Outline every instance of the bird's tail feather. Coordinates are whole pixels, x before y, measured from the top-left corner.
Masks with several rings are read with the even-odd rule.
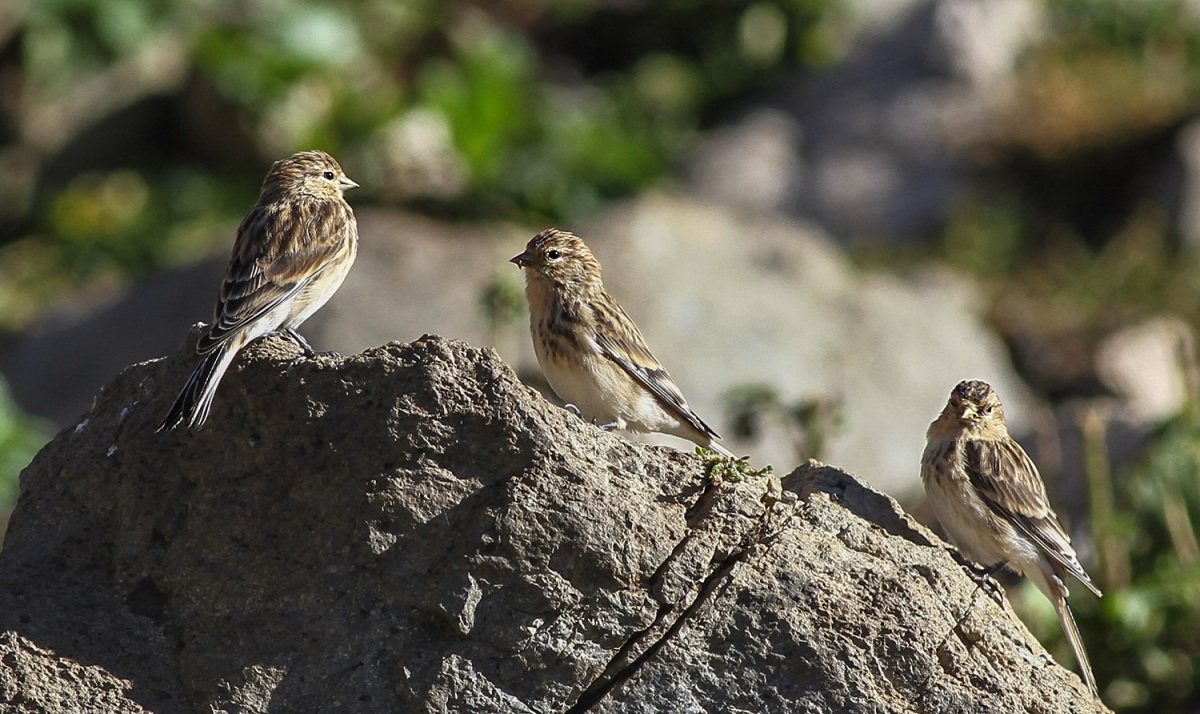
[[[1066,599],[1065,594],[1052,598],[1057,615],[1065,635],[1073,651],[1083,678],[1095,699],[1099,699],[1098,687],[1077,625]]]
[[[217,387],[237,351],[229,349],[228,345],[222,345],[205,356],[193,371],[180,392],[166,417],[156,431],[172,430],[184,422],[192,429],[197,430],[202,427],[208,416]]]
[[[1075,577],[1097,597],[1102,597],[1102,593],[1096,585],[1092,581],[1085,571],[1079,565],[1078,569],[1074,569],[1070,571]]]

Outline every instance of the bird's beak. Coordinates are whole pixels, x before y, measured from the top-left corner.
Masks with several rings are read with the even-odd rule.
[[[522,268],[531,267],[532,262],[528,252],[526,251],[510,259],[509,262],[513,263]]]
[[[977,411],[974,405],[968,405],[963,408],[961,415],[961,419],[966,420],[973,418],[976,414]]]
[[[339,181],[339,189],[343,191],[357,188],[361,185],[348,177],[343,175]]]

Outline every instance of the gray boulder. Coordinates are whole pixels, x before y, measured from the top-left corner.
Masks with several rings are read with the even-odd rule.
[[[695,455],[633,443],[554,408],[520,382],[494,352],[434,337],[385,345],[345,359],[319,358],[288,366],[299,350],[287,339],[271,337],[246,350],[227,376],[203,432],[153,432],[190,367],[193,333],[175,357],[130,366],[99,392],[90,413],[48,445],[22,474],[20,499],[0,555],[0,710],[26,712],[563,712],[1096,711],[1076,676],[1055,664],[1015,617],[982,594],[948,555],[947,547],[880,495],[842,471],[813,462],[784,477],[725,478]]]

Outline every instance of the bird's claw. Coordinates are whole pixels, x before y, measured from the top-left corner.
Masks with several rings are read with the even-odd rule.
[[[288,376],[291,377],[296,366],[307,359],[307,355],[300,355],[289,361],[285,371]]]
[[[325,358],[332,359],[341,359],[341,354],[336,351],[324,351],[318,352],[314,351],[313,353],[300,355],[292,359],[288,364],[285,372],[290,376],[296,366],[303,362],[313,359]]]
[[[581,410],[573,404],[569,403],[565,403],[563,408],[581,419],[587,421],[605,431],[611,431],[620,428],[620,422],[616,421],[604,424],[598,424],[595,418],[588,420],[583,416]]]
[[[983,591],[1003,609],[1003,588],[993,576],[1003,568],[1007,562],[1003,560],[989,566],[979,566],[972,562],[955,549],[947,549],[950,555],[976,584]]]
[[[340,359],[342,355],[336,351],[316,351],[306,339],[293,328],[286,328],[280,331],[294,341],[303,350],[303,354],[291,360],[286,369],[287,374],[291,375],[295,367],[300,363],[306,360],[319,358]]]
[[[968,576],[992,599],[1003,609],[1003,588],[993,576],[1006,565],[1006,561],[1001,561],[993,565],[977,568],[969,563],[965,566]]]

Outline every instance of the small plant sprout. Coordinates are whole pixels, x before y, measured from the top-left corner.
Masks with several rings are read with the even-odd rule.
[[[709,477],[713,483],[739,483],[751,478],[757,478],[766,476],[773,472],[773,467],[769,465],[756,469],[750,466],[747,456],[731,459],[713,450],[702,447],[697,447],[695,452],[704,459],[707,472]]]

